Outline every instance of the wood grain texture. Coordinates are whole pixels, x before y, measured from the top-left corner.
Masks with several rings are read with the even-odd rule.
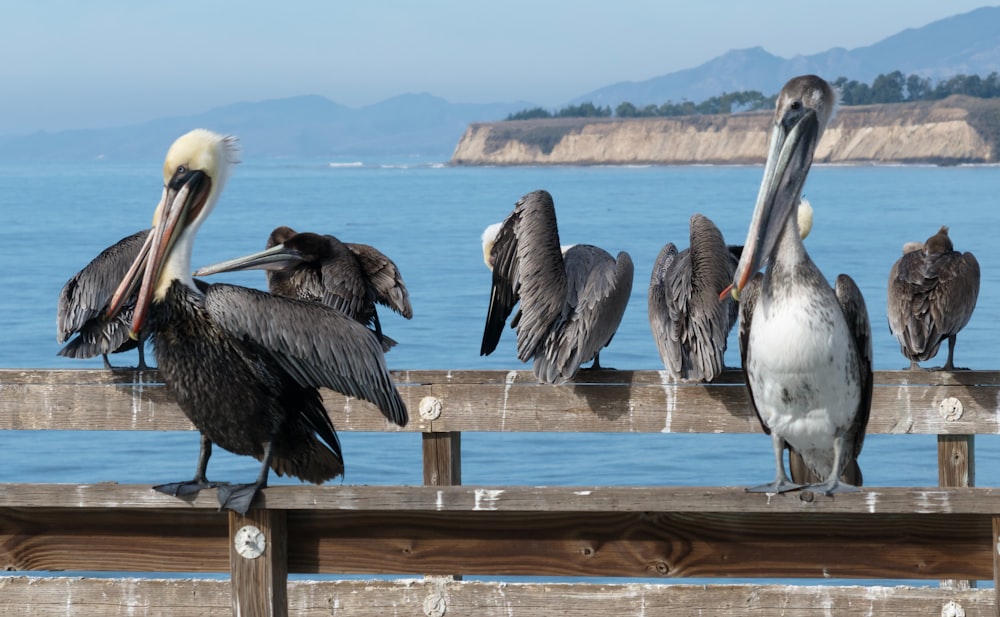
[[[400,371],[393,375],[412,416],[407,428],[389,424],[370,404],[326,390],[324,400],[338,431],[458,432],[462,431],[743,433],[760,431],[759,423],[748,406],[745,390],[737,374],[727,373],[721,384],[672,384],[661,371],[598,371],[588,374],[588,382],[555,386],[539,385],[529,371]],[[110,371],[0,370],[0,429],[113,430],[192,430],[153,372]],[[890,371],[877,373],[868,434],[1000,434],[1000,415],[998,407],[1000,372],[974,372]],[[435,396],[444,402],[440,418],[424,421],[416,412],[421,398]],[[938,410],[946,398],[957,398],[962,404],[962,415],[950,420]]]
[[[287,581],[288,577],[286,512],[273,510],[251,510],[245,516],[234,512],[228,512],[229,528],[229,551],[233,616],[238,617],[253,617],[257,616],[288,617]],[[259,530],[263,539],[263,554],[241,554],[238,533],[245,528]],[[251,544],[255,547],[261,547],[255,539]]]
[[[289,613],[299,617],[423,615],[424,601],[441,602],[447,617],[528,617],[613,615],[617,617],[641,617],[691,615],[710,617],[811,617],[818,614],[834,617],[869,617],[874,614],[901,617],[951,616],[992,617],[994,613],[995,589],[952,591],[929,587],[887,587],[759,585],[596,584],[592,583],[564,584],[460,581],[449,582],[406,579],[383,581],[289,581]],[[232,617],[229,580],[187,579],[154,579],[34,578],[13,576],[0,578],[0,614],[37,617]],[[72,610],[68,613],[67,602],[72,600]]]

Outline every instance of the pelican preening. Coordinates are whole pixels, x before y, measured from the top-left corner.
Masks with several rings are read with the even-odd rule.
[[[902,354],[911,361],[910,370],[919,369],[918,362],[929,360],[935,356],[942,341],[948,339],[948,358],[941,370],[955,370],[953,359],[957,333],[968,323],[976,304],[980,282],[980,266],[972,253],[955,251],[946,226],[942,226],[938,232],[922,244],[904,246],[904,254],[893,266],[889,275],[887,313],[890,330],[900,344]]]
[[[60,292],[57,311],[57,342],[63,343],[75,335],[57,354],[61,356],[76,358],[87,358],[102,355],[105,368],[112,368],[107,355],[138,348],[138,370],[146,370],[142,338],[138,340],[129,336],[133,311],[136,298],[134,293],[127,298],[121,311],[113,317],[106,317],[107,309],[117,286],[145,246],[150,230],[145,229],[126,237],[104,250],[82,269],[67,281]]]
[[[690,247],[678,253],[674,243],[666,244],[654,262],[648,294],[648,315],[653,336],[668,375],[676,381],[712,382],[724,369],[724,357],[730,332],[737,319],[738,307],[729,295],[720,300],[717,290],[728,285],[733,278],[743,247],[726,244],[721,233],[711,220],[700,214],[694,214],[689,221]],[[811,230],[813,215],[811,205],[804,199],[799,202],[797,213],[801,239],[805,239]]]
[[[264,251],[201,268],[193,276],[204,276],[221,272],[252,269],[266,269],[269,291],[275,295],[319,302],[339,310],[373,330],[386,352],[397,342],[383,334],[375,304],[386,306],[407,319],[413,318],[408,291],[394,262],[375,248],[365,244],[345,243],[333,236],[306,232],[300,233],[284,225],[271,231]]]
[[[775,493],[803,487],[787,478],[782,454],[786,446],[800,456],[808,470],[825,481],[805,487],[826,494],[860,489],[840,477],[852,469],[861,450],[870,408],[872,389],[871,329],[864,300],[853,279],[841,273],[833,290],[806,252],[793,211],[800,197],[818,142],[834,109],[836,94],[826,81],[810,74],[789,80],[778,96],[766,166],[746,242],[732,285],[732,295],[740,301],[740,348],[749,397],[765,432],[771,434],[777,473],[772,483],[746,490]],[[767,263],[765,274],[754,274]]]
[[[742,248],[727,246],[721,233],[711,220],[699,213],[690,217],[690,246],[679,253],[673,243],[666,244],[654,262],[648,294],[648,315],[654,338],[667,373],[675,380],[712,382],[723,370],[728,336],[737,319],[738,309],[736,302],[728,297],[720,300],[718,290],[729,284],[733,278]]]
[[[510,324],[517,330],[517,357],[523,362],[534,360],[534,372],[539,381],[550,384],[564,383],[575,376],[581,365],[593,360],[593,368],[599,368],[599,352],[610,342],[622,319],[631,291],[634,269],[630,255],[621,251],[615,259],[603,249],[590,245],[560,246],[553,199],[547,191],[539,190],[523,196],[502,224],[490,226],[483,235],[484,260],[492,272],[491,294],[480,353],[486,356],[495,350],[507,319],[516,303],[520,302],[520,308]]]
[[[160,485],[156,489],[174,495],[192,494],[206,487],[218,487],[221,506],[245,514],[256,494],[267,485],[269,469],[318,484],[343,473],[343,462],[338,437],[322,403],[318,387],[326,387],[375,404],[388,420],[403,426],[407,420],[407,410],[388,373],[378,340],[365,326],[322,304],[286,298],[247,288],[222,284],[196,286],[191,274],[191,254],[196,232],[215,206],[236,156],[234,140],[199,128],[179,138],[169,149],[164,166],[164,190],[156,211],[148,255],[140,255],[118,288],[109,312],[116,312],[142,275],[132,325],[132,334],[145,330],[153,343],[161,377],[185,414],[201,432],[201,449],[195,476],[191,481]],[[213,443],[237,454],[250,455],[262,461],[261,473],[253,484],[232,485],[209,482],[205,472]]]

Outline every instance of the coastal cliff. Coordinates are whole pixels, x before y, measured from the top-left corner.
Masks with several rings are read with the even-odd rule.
[[[450,163],[457,165],[532,165],[653,164],[674,165],[697,164],[760,164],[764,162],[772,113],[768,111],[721,115],[660,118],[559,118],[470,124],[456,147]],[[1000,158],[1000,100],[953,96],[940,101],[879,105],[841,107],[829,124],[815,153],[816,163],[924,163],[939,164],[996,163]]]

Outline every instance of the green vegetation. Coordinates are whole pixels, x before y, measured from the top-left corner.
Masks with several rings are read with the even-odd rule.
[[[1000,98],[1000,75],[995,71],[984,79],[976,75],[959,75],[932,85],[931,80],[914,74],[905,77],[900,70],[876,76],[871,85],[840,77],[831,84],[840,91],[840,105],[888,104],[942,99],[957,94],[981,98]],[[676,103],[669,101],[658,106],[650,104],[640,108],[629,102],[623,102],[614,109],[614,116],[620,118],[655,117],[724,114],[773,108],[777,95],[765,96],[757,91],[743,91],[715,96],[696,104],[690,101]],[[580,118],[613,116],[610,107],[598,107],[589,102],[578,105],[569,105],[554,112],[538,107],[510,114],[505,120],[572,117]]]

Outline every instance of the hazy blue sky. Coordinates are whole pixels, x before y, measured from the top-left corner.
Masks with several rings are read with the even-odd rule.
[[[728,50],[758,46],[783,57],[820,52],[833,47],[861,48],[903,30],[990,4],[981,0],[940,0],[803,2],[799,0],[572,1],[520,0],[489,2],[439,0],[321,1],[207,0],[203,2],[44,1],[7,3],[0,21],[0,134],[123,125],[165,116],[186,115],[234,102],[317,94],[354,108],[404,93],[428,92],[454,102],[531,102],[552,107],[610,83],[641,80],[698,65]]]

